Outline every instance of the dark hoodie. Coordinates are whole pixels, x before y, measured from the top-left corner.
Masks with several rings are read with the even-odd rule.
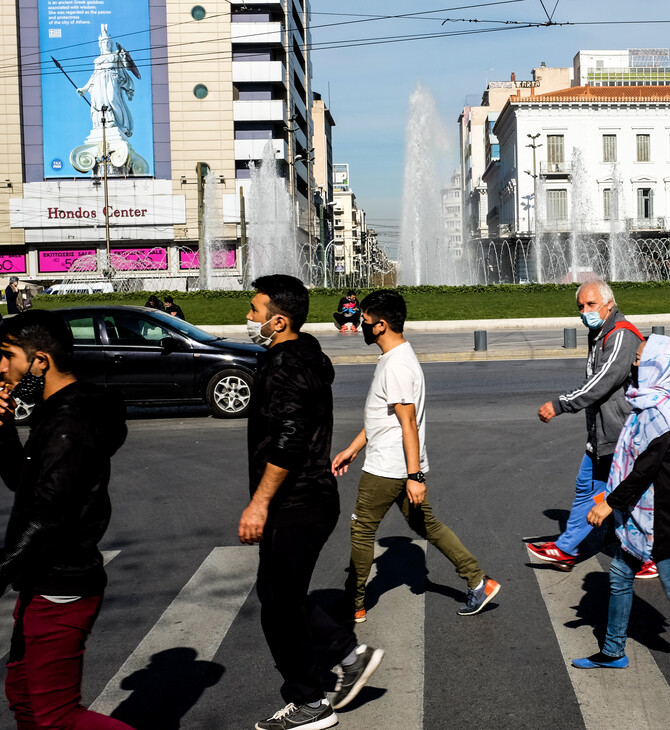
[[[98,544],[107,529],[111,513],[108,485],[110,477],[110,458],[123,443],[127,433],[123,403],[118,397],[93,384],[75,382],[59,390],[36,408],[32,414],[30,437],[23,447],[13,424],[0,425],[0,474],[8,487],[15,492],[15,500],[7,529],[4,549],[0,554],[0,588],[12,581],[15,589],[35,595],[87,596],[101,593],[107,581]]]
[[[328,357],[323,353],[317,340],[309,334],[300,333],[298,339],[281,342],[258,356],[259,365],[248,424],[250,491],[253,495],[263,475],[267,462],[290,471],[270,504],[270,520],[280,525],[300,525],[328,517],[339,510],[339,500],[336,481],[331,472],[330,452],[333,426],[331,385],[334,378],[334,370]]]

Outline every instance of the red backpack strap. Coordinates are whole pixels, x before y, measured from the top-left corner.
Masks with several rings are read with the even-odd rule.
[[[613,334],[617,330],[625,329],[632,332],[642,341],[644,338],[638,329],[631,323],[627,321],[617,321],[611,331],[603,338],[603,350],[609,336]]]

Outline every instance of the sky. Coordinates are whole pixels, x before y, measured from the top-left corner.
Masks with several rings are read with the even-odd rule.
[[[366,210],[368,225],[376,228],[381,243],[393,254],[399,235],[409,96],[420,83],[432,93],[447,131],[447,149],[439,163],[443,178],[435,183],[443,187],[459,163],[457,119],[464,105],[478,105],[489,80],[509,80],[512,71],[518,80],[531,79],[531,69],[545,62],[548,67],[571,67],[574,55],[580,50],[670,47],[670,1],[648,0],[643,3],[619,0],[440,0],[311,0],[313,90],[321,93],[336,122],[333,132],[334,162],[350,164],[350,183],[360,207]],[[455,35],[387,43],[393,37],[447,34]],[[529,23],[547,23],[550,17],[555,25],[522,27]],[[408,14],[412,17],[388,17]]]

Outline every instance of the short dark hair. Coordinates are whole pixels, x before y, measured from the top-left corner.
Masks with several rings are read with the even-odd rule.
[[[173,297],[170,295],[166,295],[164,299],[164,302],[169,303],[174,303]]]
[[[294,332],[298,332],[306,320],[309,308],[309,292],[301,281],[295,277],[283,274],[276,274],[258,277],[251,285],[260,293],[267,295],[270,300],[268,309],[271,314],[281,314],[287,317],[291,323],[291,328]]]
[[[64,373],[71,373],[73,364],[73,338],[70,328],[61,316],[54,312],[46,310],[32,309],[4,319],[0,328],[0,343],[17,346],[23,350],[29,360],[33,359],[37,351],[42,351],[50,355],[57,369]]]
[[[356,296],[356,292],[354,290],[350,290],[347,292],[347,296],[353,295]]]
[[[365,297],[360,304],[360,308],[363,313],[368,313],[386,321],[392,331],[398,333],[402,333],[407,314],[406,304],[404,298],[396,291],[382,289],[372,292]]]

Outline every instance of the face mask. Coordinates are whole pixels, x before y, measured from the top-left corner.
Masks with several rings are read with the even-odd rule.
[[[261,332],[262,328],[276,317],[272,316],[266,323],[260,323],[249,320],[247,320],[247,332],[252,342],[263,347],[268,348],[272,342],[272,339],[276,333],[274,332],[269,336],[264,336]]]
[[[366,345],[370,345],[375,344],[381,333],[376,335],[373,334],[373,328],[378,322],[371,323],[367,323],[363,321],[361,324],[362,331]]]
[[[631,365],[631,379],[633,387],[637,389],[639,388],[639,365]]]
[[[591,312],[582,313],[580,316],[582,321],[589,329],[594,330],[600,329],[604,323],[604,320],[600,316],[597,311],[589,311]]]
[[[29,368],[28,372],[25,374],[11,392],[13,398],[17,398],[29,405],[35,404],[42,399],[45,387],[45,379],[44,375],[36,376],[31,373]],[[34,360],[32,360],[30,367],[32,367]]]

